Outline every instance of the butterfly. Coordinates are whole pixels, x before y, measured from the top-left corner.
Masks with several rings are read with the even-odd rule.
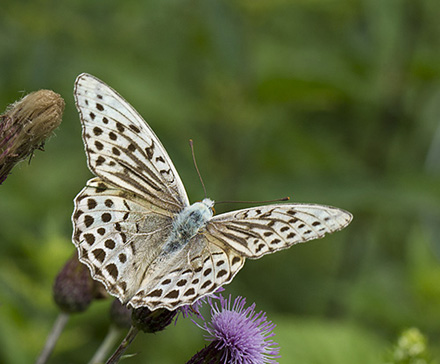
[[[74,95],[82,126],[82,134],[89,168],[97,177],[90,179],[74,200],[73,225],[73,241],[77,248],[80,261],[88,266],[94,279],[102,282],[109,293],[119,298],[121,302],[135,308],[146,306],[150,309],[165,308],[172,310],[193,303],[231,281],[244,264],[246,258],[255,259],[302,242],[318,238],[346,227],[352,219],[351,213],[337,208],[323,205],[282,203],[243,209],[213,216],[214,201],[206,198],[191,205],[182,182],[167,152],[151,128],[132,106],[113,89],[92,75],[83,73],[75,80]]]

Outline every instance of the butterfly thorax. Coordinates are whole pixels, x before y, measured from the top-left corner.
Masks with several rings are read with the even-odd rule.
[[[211,200],[206,198],[201,202],[197,202],[184,208],[174,219],[172,229],[168,239],[162,250],[163,253],[171,253],[181,249],[188,243],[190,239],[198,233],[206,224],[209,219],[213,216],[213,212],[212,208],[215,203]]]

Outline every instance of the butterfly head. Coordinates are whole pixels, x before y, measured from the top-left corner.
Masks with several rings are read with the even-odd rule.
[[[212,200],[208,198],[204,198],[202,201],[202,203],[212,211],[212,213],[215,213],[214,206],[215,202]]]

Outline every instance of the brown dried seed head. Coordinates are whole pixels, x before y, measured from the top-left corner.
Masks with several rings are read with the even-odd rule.
[[[4,114],[0,116],[0,184],[4,181],[8,174],[15,164],[31,155],[35,149],[41,149],[44,142],[60,124],[62,119],[65,103],[61,96],[50,90],[40,90],[29,94],[19,101],[9,106]]]

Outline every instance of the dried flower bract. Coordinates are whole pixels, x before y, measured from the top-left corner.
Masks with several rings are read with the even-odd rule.
[[[40,90],[29,94],[19,101],[9,106],[3,115],[0,115],[0,184],[4,181],[11,170],[18,162],[31,156],[35,149],[42,149],[45,141],[59,125],[62,119],[65,103],[61,96],[54,92],[49,90]]]

